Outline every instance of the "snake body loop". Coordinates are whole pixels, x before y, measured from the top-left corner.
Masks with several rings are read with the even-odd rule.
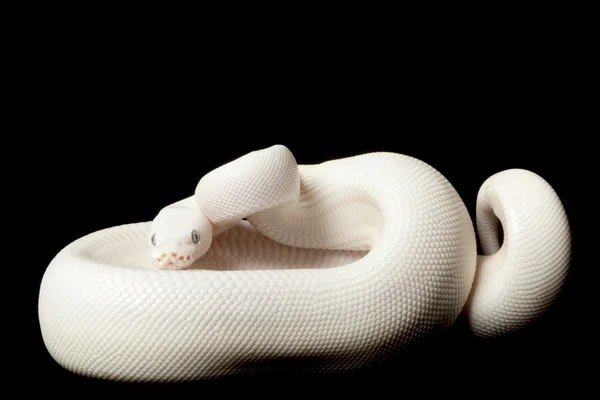
[[[115,227],[89,234],[68,245],[53,260],[44,274],[39,297],[39,317],[43,337],[50,354],[66,369],[88,376],[127,381],[179,381],[217,377],[266,369],[274,360],[301,360],[302,369],[327,372],[360,368],[382,360],[437,329],[449,327],[463,311],[476,335],[495,336],[518,330],[543,313],[559,293],[570,263],[570,232],[565,212],[554,190],[540,176],[525,170],[507,170],[490,177],[481,187],[477,205],[477,228],[485,255],[477,257],[475,231],[465,205],[451,184],[436,169],[412,157],[391,153],[372,153],[310,165],[299,165],[285,146],[275,146],[245,155],[207,174],[200,180],[194,196],[176,205],[210,220],[210,245],[199,259],[180,270],[162,270],[152,264],[150,234],[174,221],[170,218]],[[504,232],[502,244],[497,236],[500,225]]]

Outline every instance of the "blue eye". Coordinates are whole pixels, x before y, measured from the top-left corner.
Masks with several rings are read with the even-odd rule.
[[[198,244],[200,240],[200,235],[197,231],[193,230],[191,235],[193,243]]]
[[[156,246],[156,234],[154,233],[151,237],[151,242],[153,246]]]

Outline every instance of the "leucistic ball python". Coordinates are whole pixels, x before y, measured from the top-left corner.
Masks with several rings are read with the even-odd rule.
[[[534,172],[516,169],[499,172],[483,183],[477,198],[476,216],[478,234],[485,255],[477,256],[474,225],[463,202],[449,181],[431,166],[410,156],[383,152],[365,154],[312,165],[299,165],[288,148],[278,145],[251,152],[202,176],[193,196],[163,208],[152,222],[123,225],[95,232],[76,240],[58,253],[44,273],[39,296],[39,322],[47,349],[58,363],[79,375],[128,381],[185,381],[261,371],[280,360],[298,361],[303,370],[325,372],[353,370],[380,362],[429,333],[452,325],[462,311],[476,336],[500,336],[519,330],[541,315],[558,295],[570,265],[570,229],[563,207],[553,188]]]

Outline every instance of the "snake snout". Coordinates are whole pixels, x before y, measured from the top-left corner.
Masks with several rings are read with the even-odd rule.
[[[165,269],[174,269],[183,268],[189,266],[193,261],[190,255],[184,255],[174,252],[168,253],[163,253],[159,255],[153,256],[153,260],[156,265],[160,268]]]

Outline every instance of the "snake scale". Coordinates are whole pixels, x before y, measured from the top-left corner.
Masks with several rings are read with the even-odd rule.
[[[568,273],[571,252],[570,229],[562,203],[550,185],[535,173],[518,168],[497,173],[484,182],[477,197],[476,224],[483,255],[477,255],[475,228],[466,207],[451,183],[433,167],[410,156],[384,152],[369,153],[310,165],[298,165],[288,147],[277,145],[249,153],[202,176],[193,196],[163,208],[152,222],[128,224],[93,232],[69,244],[56,255],[44,273],[39,295],[39,322],[46,347],[57,363],[76,373],[92,377],[125,381],[188,381],[265,370],[274,359],[308,360],[300,368],[318,372],[347,371],[378,363],[433,331],[449,327],[462,312],[474,334],[486,337],[511,334],[540,316],[556,298]]]

